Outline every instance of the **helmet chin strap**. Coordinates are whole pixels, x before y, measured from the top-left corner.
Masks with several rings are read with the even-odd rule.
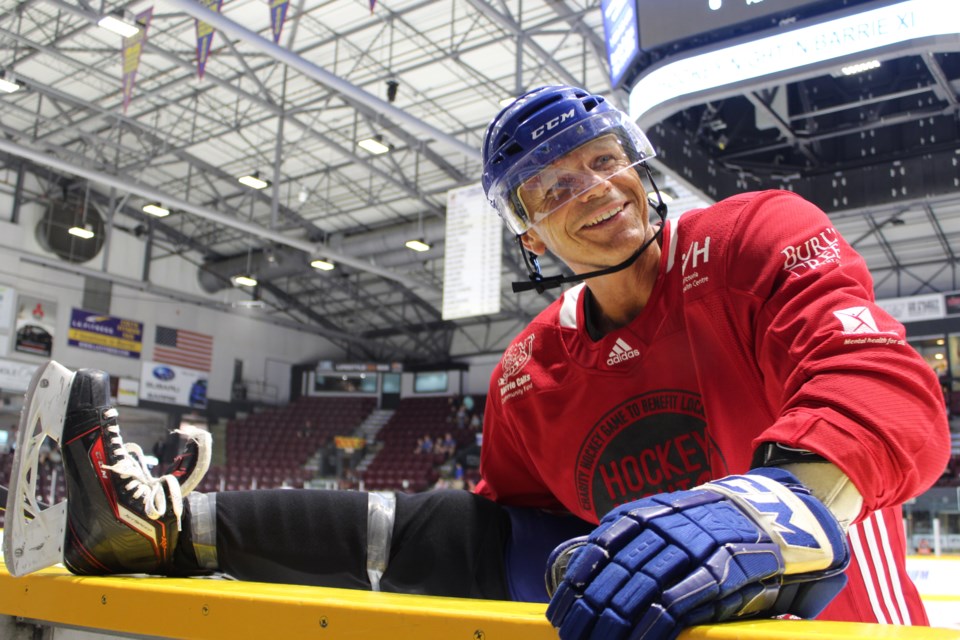
[[[621,263],[595,271],[569,276],[558,275],[546,277],[542,275],[537,255],[522,246],[521,236],[517,236],[518,243],[524,260],[529,270],[529,282],[521,281],[512,283],[513,292],[517,293],[534,289],[539,293],[558,287],[566,283],[573,283],[587,279],[615,273],[630,267],[649,247],[661,237],[665,223],[667,212],[667,207],[647,165],[643,164],[644,169],[656,195],[657,202],[652,204],[660,218],[661,223],[652,237],[647,240],[629,257]]]

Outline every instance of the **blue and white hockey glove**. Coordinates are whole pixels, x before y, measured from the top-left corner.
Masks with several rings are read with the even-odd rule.
[[[758,616],[792,615],[812,619],[844,588],[849,555],[844,532],[831,512],[788,471],[778,468],[759,468],[742,475],[730,476],[684,491],[654,495],[611,510],[589,536],[568,541],[555,549],[548,562],[547,584],[552,598],[546,614],[563,640],[598,639],[672,639],[688,626]]]

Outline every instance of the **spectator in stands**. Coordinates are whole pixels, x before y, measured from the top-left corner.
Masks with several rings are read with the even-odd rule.
[[[425,434],[422,439],[421,448],[421,453],[428,454],[433,452],[434,443],[432,439],[429,434]]]
[[[413,453],[419,455],[424,454],[430,454],[433,450],[433,441],[428,434],[418,439]]]
[[[448,410],[448,414],[446,420],[448,422],[455,422],[455,420],[459,405],[460,404],[456,396],[450,396],[447,400]]]
[[[441,441],[438,438],[438,444],[435,444],[435,451],[441,453],[445,456],[449,456],[454,454],[456,450],[456,441],[450,432],[447,432]]]
[[[464,480],[464,470],[462,464],[458,463],[455,466],[453,476],[453,481],[450,486],[455,489],[463,489],[465,485]]]

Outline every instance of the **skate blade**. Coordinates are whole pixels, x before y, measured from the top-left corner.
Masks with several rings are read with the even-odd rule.
[[[41,366],[31,380],[21,414],[16,453],[13,463],[6,505],[6,519],[3,547],[4,561],[10,574],[18,577],[61,562],[67,511],[65,500],[46,508],[41,508],[37,495],[38,465],[42,445],[47,436],[59,444],[62,436],[65,414],[74,373],[51,359]]]

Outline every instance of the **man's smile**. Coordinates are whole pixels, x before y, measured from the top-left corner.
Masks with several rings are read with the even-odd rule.
[[[622,204],[618,206],[602,213],[583,225],[583,228],[589,228],[594,227],[616,216],[623,211],[624,207]]]

